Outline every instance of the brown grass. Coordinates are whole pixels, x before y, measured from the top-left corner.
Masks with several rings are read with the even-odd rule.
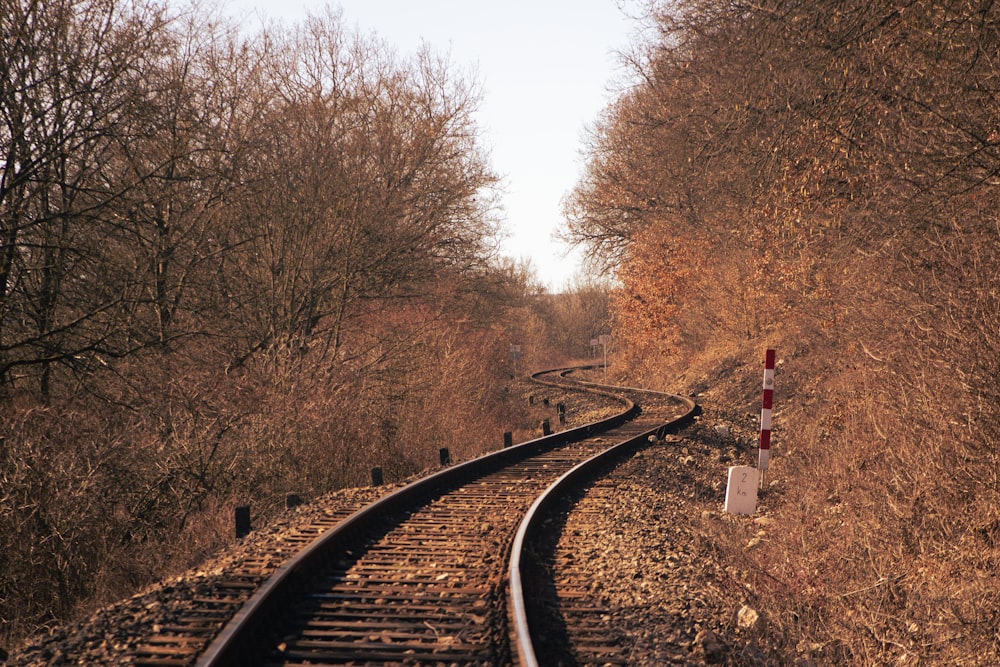
[[[709,522],[705,527],[768,622],[763,642],[783,663],[881,665],[887,664],[990,665],[1000,662],[1000,542],[1000,500],[996,451],[960,418],[964,392],[951,369],[915,363],[913,349],[862,349],[858,343],[843,345],[816,330],[788,330],[772,337],[778,352],[773,450],[766,488],[762,490],[760,512],[774,519],[763,541],[747,546],[757,530],[742,522]],[[681,387],[703,391],[701,399],[723,409],[746,433],[757,421],[763,349],[754,342],[704,347],[678,381]]]

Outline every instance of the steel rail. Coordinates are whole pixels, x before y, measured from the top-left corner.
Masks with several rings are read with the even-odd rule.
[[[514,652],[521,667],[539,667],[532,635],[530,615],[527,608],[522,582],[522,568],[527,559],[527,550],[533,539],[543,528],[543,521],[547,513],[571,490],[598,476],[598,471],[606,468],[610,462],[631,452],[651,439],[660,440],[667,434],[689,423],[697,413],[698,407],[692,399],[678,395],[624,387],[616,389],[671,397],[682,403],[687,409],[683,415],[621,443],[584,461],[565,473],[555,481],[536,499],[522,519],[512,544],[508,574],[508,612],[513,636]],[[604,389],[613,388],[608,385],[581,383]]]
[[[198,667],[214,667],[252,664],[268,649],[269,635],[268,628],[276,624],[288,602],[308,588],[312,573],[333,561],[341,549],[386,513],[414,507],[463,484],[543,452],[617,427],[637,416],[641,409],[632,401],[601,388],[593,387],[584,390],[605,395],[622,402],[624,409],[613,416],[496,451],[440,471],[407,485],[358,511],[316,539],[308,546],[276,569],[200,655],[196,663]],[[567,372],[573,369],[561,368],[533,374],[532,379],[543,384],[566,387],[566,384],[544,380],[542,376],[556,372]]]

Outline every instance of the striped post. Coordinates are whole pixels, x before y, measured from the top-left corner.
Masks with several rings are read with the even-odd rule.
[[[760,436],[759,447],[759,463],[758,467],[761,472],[761,481],[763,484],[764,471],[768,469],[772,415],[773,389],[774,381],[775,349],[767,349],[766,353],[763,386]]]

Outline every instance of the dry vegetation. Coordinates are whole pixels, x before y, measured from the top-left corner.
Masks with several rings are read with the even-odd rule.
[[[157,5],[100,0],[0,1],[0,554],[0,645],[188,565],[230,539],[232,505],[251,502],[259,519],[278,507],[287,491],[309,496],[365,481],[375,464],[393,481],[434,463],[441,445],[463,458],[490,446],[519,419],[506,384],[511,343],[522,344],[521,369],[589,353],[589,341],[613,323],[621,378],[649,386],[704,393],[747,429],[756,417],[762,349],[778,348],[775,449],[766,506],[774,519],[766,540],[749,549],[739,522],[718,522],[715,542],[768,620],[761,641],[775,655],[822,664],[995,664],[1000,661],[1000,384],[1000,59],[1000,10],[992,2],[696,1],[650,3],[652,38],[629,57],[637,77],[593,128],[586,174],[567,201],[568,236],[617,277],[616,288],[585,284],[556,299],[533,284],[529,270],[496,263],[495,178],[475,140],[476,85],[429,50],[404,59],[376,40],[347,32],[332,12],[289,30],[246,37],[199,11],[173,16]],[[480,442],[465,426],[473,411],[485,430]]]
[[[105,0],[0,0],[0,406],[0,648],[48,623],[58,623],[194,563],[233,539],[232,507],[250,502],[256,525],[281,507],[286,492],[308,497],[366,482],[374,465],[392,482],[436,463],[440,446],[463,459],[495,446],[517,421],[522,399],[509,396],[510,344],[525,345],[521,369],[541,363],[567,337],[542,316],[550,301],[526,269],[497,260],[497,179],[478,143],[476,82],[428,48],[404,58],[374,36],[354,34],[331,9],[290,28],[248,35],[198,5],[173,10],[158,2]],[[561,306],[566,324],[593,301],[606,319],[606,290],[584,286]]]
[[[998,359],[1000,312],[997,289],[1000,268],[1000,10],[990,2],[707,2],[683,0],[654,6],[649,19],[658,36],[632,57],[637,82],[612,106],[593,131],[588,172],[567,203],[571,239],[587,246],[596,262],[616,270],[621,283],[614,306],[617,336],[631,379],[697,391],[711,386],[740,419],[759,410],[759,374],[765,346],[778,347],[776,456],[772,460],[777,525],[767,542],[747,551],[739,534],[720,535],[720,544],[745,573],[768,616],[770,641],[790,660],[805,653],[821,664],[996,664],[1000,659],[1000,495]]]

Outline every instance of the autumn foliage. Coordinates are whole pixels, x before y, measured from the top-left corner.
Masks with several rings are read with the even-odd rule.
[[[751,588],[772,619],[770,630],[783,662],[805,657],[825,664],[991,664],[999,658],[1000,598],[997,594],[1000,394],[995,380],[1000,339],[1000,306],[996,290],[1000,244],[1000,104],[1000,13],[991,2],[701,2],[660,3],[648,16],[653,39],[631,54],[634,82],[593,128],[588,171],[566,204],[570,236],[618,276],[613,316],[629,374],[655,384],[674,376],[703,388],[705,376],[721,386],[740,368],[757,368],[764,346],[780,349],[777,477],[784,479],[777,514],[781,527],[759,556],[734,545],[733,556],[752,577]],[[752,413],[757,374],[739,375],[747,386],[732,408]]]

